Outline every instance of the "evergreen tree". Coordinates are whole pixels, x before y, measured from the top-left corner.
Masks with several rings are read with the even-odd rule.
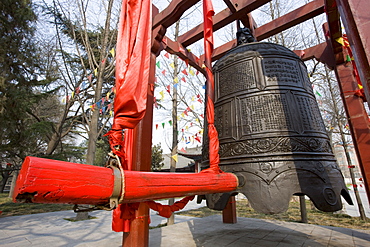
[[[46,86],[50,83],[50,79],[43,73],[42,58],[35,42],[34,34],[37,17],[35,13],[33,3],[29,0],[2,0],[0,3],[0,109],[0,152],[1,161],[0,166],[14,169],[18,169],[21,162],[27,155],[37,155],[44,147],[46,138],[52,127],[50,121],[42,121],[35,113],[36,108],[40,105],[40,102],[48,97],[50,92],[45,91]]]
[[[163,155],[163,151],[160,144],[159,144],[152,146],[152,153],[151,166],[151,170],[154,171],[160,171],[163,166],[164,166],[163,159],[164,161]]]
[[[41,99],[42,95],[38,93],[37,88],[43,85],[43,81],[38,80],[38,59],[35,55],[36,51],[32,38],[34,31],[34,24],[36,20],[36,16],[32,8],[31,2],[26,0],[5,0],[0,2],[0,64],[1,68],[0,75],[0,133],[1,143],[0,150],[2,154],[2,158],[7,157],[16,156],[23,159],[30,147],[26,140],[35,140],[32,138],[40,133],[27,131],[27,126],[30,119],[29,112],[31,112],[31,106],[35,104]]]

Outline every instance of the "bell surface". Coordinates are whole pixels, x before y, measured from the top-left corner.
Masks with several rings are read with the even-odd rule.
[[[263,42],[243,44],[231,50],[215,64],[213,70],[215,78],[215,125],[218,132],[220,144],[220,168],[226,172],[232,172],[238,176],[240,187],[234,192],[205,195],[209,209],[224,210],[230,196],[242,192],[248,199],[253,208],[262,213],[271,214],[283,212],[287,210],[292,195],[307,195],[319,210],[331,212],[342,209],[341,194],[350,204],[352,203],[341,172],[336,162],[326,130],[308,76],[306,67],[302,60],[290,50],[280,45]],[[203,145],[203,158],[202,169],[208,168],[208,141]]]

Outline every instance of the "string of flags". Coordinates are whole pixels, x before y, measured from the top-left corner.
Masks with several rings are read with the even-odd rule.
[[[178,155],[176,154],[170,157],[175,160],[177,163],[178,161]]]
[[[364,93],[363,90],[363,86],[359,76],[356,64],[354,60],[354,57],[347,37],[346,34],[343,34],[343,36],[336,39],[336,43],[337,42],[342,45],[347,52],[349,54],[346,54],[346,62],[350,62],[352,64],[353,70],[353,75],[356,79],[357,81],[357,85],[359,89],[354,93],[363,98]]]
[[[174,154],[176,155],[172,155],[171,158],[175,160],[177,163],[178,161],[178,154]],[[187,153],[187,152],[183,146],[179,151],[183,153]]]
[[[80,86],[78,86],[72,91],[70,95],[69,94],[64,98],[62,98],[62,103],[65,103],[72,99],[74,99],[75,95],[78,95],[81,91],[86,89],[89,85],[87,82],[87,81],[83,80]],[[92,73],[87,76],[88,81],[90,84],[92,81],[94,76],[96,77],[98,74],[98,68],[95,68]],[[109,97],[114,90],[114,94],[115,93],[115,89],[114,87],[107,93],[106,100],[110,99],[109,98]],[[114,59],[115,56],[115,48],[112,48],[109,52]],[[102,98],[101,100],[89,106],[89,108],[95,108],[91,106],[93,105],[97,105],[101,104],[98,102],[103,102],[104,104],[104,100]],[[105,63],[107,59],[103,59],[101,63]],[[104,112],[106,110],[104,109],[100,109]]]
[[[158,102],[164,100],[166,96],[166,93],[171,94],[182,82],[186,83],[190,80],[190,76],[195,76],[199,74],[199,72],[189,65],[189,61],[183,60],[186,64],[186,68],[180,70],[176,77],[170,77],[172,81],[171,85],[166,85],[164,89],[158,92],[158,95],[154,99],[154,105],[158,107]],[[196,123],[199,123],[201,118],[205,118],[203,114],[200,114],[199,117],[194,120],[186,125],[180,130],[178,131],[179,137],[179,143],[183,143],[185,145],[193,144],[202,142],[201,137],[202,139],[203,129],[201,129],[195,133],[189,129],[196,126]],[[156,64],[157,69],[157,73],[162,76],[172,75],[171,69],[175,69],[176,67],[175,63],[171,61],[166,62],[166,59],[170,59],[172,57],[168,52],[163,55],[164,60],[157,61]],[[196,101],[203,105],[203,100],[200,94],[195,94],[187,98],[192,100],[187,107],[182,111],[178,113],[177,119],[180,120],[187,117],[191,112],[195,110],[196,106]],[[161,122],[155,123],[155,130],[159,130],[164,129],[168,126],[172,126],[172,120],[166,120]],[[178,163],[178,155],[176,154],[170,157]],[[185,152],[187,151],[183,148],[179,151]],[[201,87],[205,90],[205,84]],[[183,48],[181,52],[186,52]],[[189,134],[188,135],[189,131],[194,133]],[[166,67],[162,66],[166,63]]]

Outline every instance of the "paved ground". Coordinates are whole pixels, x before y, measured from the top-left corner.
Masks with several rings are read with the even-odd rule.
[[[238,224],[222,224],[221,215],[216,215],[204,218],[194,218],[182,216],[177,216],[175,225],[150,230],[150,246],[157,247],[171,247],[176,246],[183,247],[203,246],[207,247],[230,246],[291,246],[335,246],[342,247],[359,246],[366,247],[370,246],[370,231],[332,227],[328,227],[297,223],[244,218],[238,218]],[[12,247],[19,246],[45,246],[49,247],[66,246],[92,247],[99,246],[113,247],[121,245],[122,233],[111,232],[111,212],[103,211],[97,211],[89,214],[98,218],[95,219],[77,222],[71,222],[63,219],[75,217],[75,213],[71,211],[57,212],[0,218],[0,246]],[[152,227],[167,221],[151,212]],[[193,202],[187,208],[200,207]]]
[[[358,217],[360,216],[357,203],[352,186],[351,186],[349,191],[352,199],[355,205],[353,206],[349,205],[346,203],[344,203],[344,209],[345,213],[351,216]],[[362,187],[358,187],[359,194],[361,199],[366,216],[370,218],[370,209],[369,200],[368,200],[364,186]]]

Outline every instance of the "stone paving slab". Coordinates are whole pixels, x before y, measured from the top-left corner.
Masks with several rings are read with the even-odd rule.
[[[238,218],[238,224],[223,224],[220,214],[203,218],[195,218],[180,216],[175,217],[177,223],[174,225],[150,230],[149,247],[196,247],[241,246],[286,247],[307,246],[319,247],[323,246],[350,247],[370,247],[370,230],[359,230],[297,223],[247,218]],[[0,218],[0,246],[10,247],[27,246],[40,246],[55,247],[59,246],[100,247],[121,247],[122,233],[111,232],[111,212],[101,211],[90,213],[98,219],[76,222],[67,221],[63,218],[71,218],[76,215],[71,211],[58,212]],[[155,224],[164,220],[160,217],[152,213],[151,218]]]
[[[311,246],[315,247],[328,246],[348,247],[352,246],[361,247],[366,247],[370,246],[370,230],[358,230],[334,227],[330,227],[313,225],[298,223],[267,220],[244,218],[238,218],[238,224],[222,224],[222,219],[220,215],[215,215],[204,218],[196,219],[171,226],[151,230],[150,246],[173,247],[174,245],[187,247],[200,246],[210,247],[233,246],[237,247],[242,246],[284,247],[285,246]]]

